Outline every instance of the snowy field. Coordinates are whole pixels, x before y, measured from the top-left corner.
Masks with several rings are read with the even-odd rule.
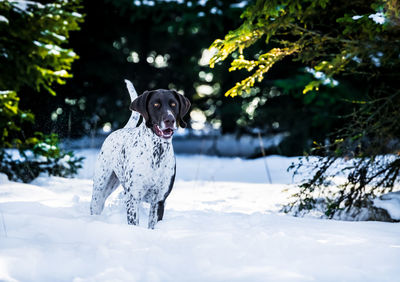
[[[89,216],[93,168],[96,151],[86,150],[79,153],[86,156],[85,166],[76,179],[41,176],[30,184],[8,182],[3,176],[0,180],[0,281],[272,281],[400,281],[400,223],[350,222],[318,219],[313,217],[297,218],[280,213],[281,204],[286,202],[294,187],[291,175],[285,170],[295,158],[272,157],[266,158],[274,184],[269,184],[265,171],[263,160],[228,159],[200,156],[177,156],[177,182],[167,202],[164,220],[156,225],[156,230],[147,230],[146,205],[142,208],[141,227],[127,226],[122,193],[120,187],[108,200],[101,216]]]

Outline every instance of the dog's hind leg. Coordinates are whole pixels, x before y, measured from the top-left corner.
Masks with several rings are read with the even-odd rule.
[[[148,224],[148,228],[150,229],[154,229],[155,226],[158,221],[163,218],[162,217],[164,212],[164,201],[157,201],[158,197],[157,193],[154,193],[150,203],[149,219]]]
[[[159,203],[158,201],[157,214],[157,221],[161,221],[163,219],[165,206],[165,201],[160,201]]]
[[[108,197],[119,185],[119,181],[116,175],[113,171],[102,172],[104,173],[101,177],[95,176],[91,203],[90,210],[92,215],[96,214],[97,215],[101,213],[104,207],[105,202]]]

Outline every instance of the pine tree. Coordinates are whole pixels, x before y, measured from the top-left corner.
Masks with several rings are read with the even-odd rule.
[[[37,91],[44,90],[52,95],[56,94],[52,88],[53,84],[64,84],[67,78],[72,76],[69,72],[72,62],[79,57],[70,49],[64,47],[68,41],[69,32],[78,29],[78,24],[84,18],[77,12],[79,8],[79,1],[65,1],[59,0],[50,2],[18,1],[5,0],[0,2],[0,129],[1,133],[0,146],[0,157],[1,167],[0,171],[6,173],[10,178],[28,181],[34,178],[40,171],[44,170],[54,174],[68,174],[71,170],[61,168],[58,160],[67,159],[73,171],[76,159],[70,158],[72,154],[66,154],[61,152],[58,147],[58,140],[56,135],[45,136],[39,132],[32,136],[24,136],[21,126],[25,123],[34,123],[34,115],[30,113],[28,109],[22,110],[19,107],[18,91],[24,88],[31,88]],[[14,147],[20,149],[21,159],[15,161],[4,149]],[[33,151],[34,158],[28,158],[27,150]],[[37,156],[44,156],[46,161],[37,161]]]
[[[275,0],[265,1],[259,0],[242,14],[243,24],[237,29],[227,34],[224,39],[217,39],[211,46],[216,52],[210,63],[211,67],[233,55],[230,71],[244,69],[250,72],[249,76],[227,91],[226,95],[234,97],[250,91],[258,81],[262,81],[270,69],[285,58],[301,63],[315,78],[303,86],[303,94],[315,93],[322,87],[336,87],[344,79],[352,81],[354,85],[362,85],[363,94],[358,100],[342,99],[342,103],[351,103],[355,110],[346,116],[346,122],[339,129],[328,136],[326,144],[315,143],[312,153],[324,156],[311,165],[314,169],[314,174],[303,182],[292,206],[307,210],[314,208],[316,203],[315,192],[330,184],[329,178],[340,173],[347,175],[347,180],[336,193],[325,194],[325,213],[331,217],[340,212],[364,206],[374,197],[382,193],[392,191],[399,178],[400,168],[399,119],[400,92],[398,81],[400,74],[400,6],[397,0],[354,1],[312,0],[295,1]],[[259,55],[255,58],[246,58],[246,49],[263,39],[266,50],[259,50]],[[351,159],[344,168],[338,171],[330,169],[343,159]],[[303,167],[306,163],[301,163],[297,168]]]

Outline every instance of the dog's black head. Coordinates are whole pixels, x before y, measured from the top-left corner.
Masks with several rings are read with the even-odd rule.
[[[129,109],[139,112],[144,117],[147,127],[151,128],[157,136],[167,139],[171,138],[177,126],[177,124],[185,129],[186,125],[182,118],[188,111],[190,107],[190,103],[188,99],[174,90],[170,90],[158,89],[160,90],[146,91],[132,102]]]

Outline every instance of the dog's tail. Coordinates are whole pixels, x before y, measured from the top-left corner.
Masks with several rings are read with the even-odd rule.
[[[132,111],[130,118],[124,128],[134,128],[136,127],[140,117],[140,115],[138,112],[134,111]],[[138,96],[137,93],[133,85],[130,80],[125,79],[125,82],[130,95],[131,100],[131,104]]]

